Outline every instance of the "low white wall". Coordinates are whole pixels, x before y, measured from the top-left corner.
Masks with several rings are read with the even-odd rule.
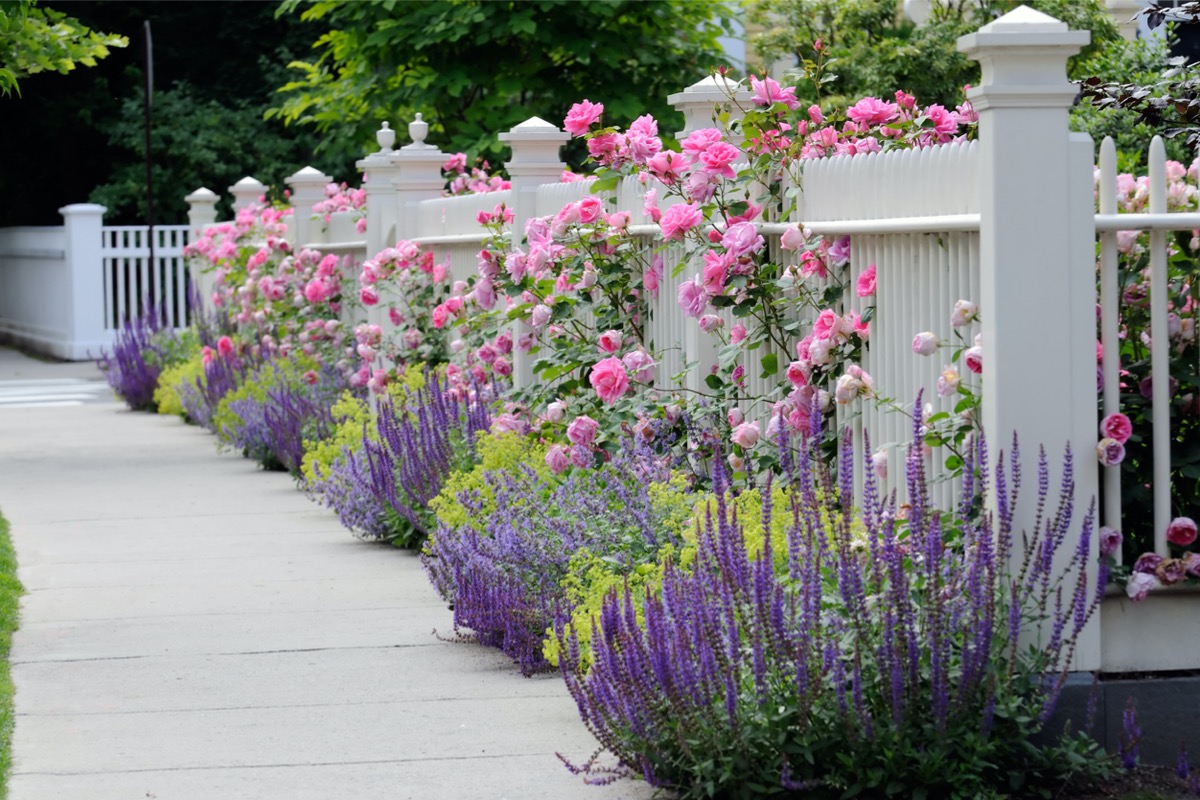
[[[70,276],[65,251],[65,227],[20,227],[0,229],[0,337],[36,351],[68,359],[86,357],[86,353],[77,353],[71,338]]]

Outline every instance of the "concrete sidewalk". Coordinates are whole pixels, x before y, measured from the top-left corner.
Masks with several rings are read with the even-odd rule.
[[[647,787],[630,781],[603,789],[585,786],[561,766],[555,752],[583,761],[595,748],[558,676],[523,679],[499,652],[438,640],[432,630],[451,633],[451,615],[429,586],[417,559],[408,553],[355,540],[330,513],[309,502],[286,475],[262,472],[239,456],[216,453],[215,438],[176,419],[128,412],[113,401],[69,407],[0,409],[0,508],[10,522],[27,593],[12,655],[17,711],[11,800],[52,798],[297,800],[337,798],[649,798]],[[21,379],[39,380],[60,365],[18,364]]]

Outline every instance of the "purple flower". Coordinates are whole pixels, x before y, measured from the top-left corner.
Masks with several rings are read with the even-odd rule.
[[[1122,542],[1122,535],[1120,531],[1110,527],[1101,527],[1099,535],[1100,553],[1102,557],[1107,557],[1111,556],[1119,550]]]

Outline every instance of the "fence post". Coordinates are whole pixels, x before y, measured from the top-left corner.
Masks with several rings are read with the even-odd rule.
[[[205,187],[201,187],[184,198],[189,205],[188,220],[191,229],[189,241],[192,241],[202,235],[205,229],[216,223],[216,204],[219,198],[215,193]],[[195,289],[195,295],[201,303],[211,302],[212,295],[215,288],[215,281],[211,272],[203,272],[194,258],[187,264],[192,285]],[[202,309],[194,309],[196,313]]]
[[[558,182],[566,164],[560,160],[559,150],[571,136],[556,126],[535,116],[517,125],[508,132],[498,134],[500,139],[512,148],[512,159],[506,163],[511,183],[511,204],[514,217],[511,245],[514,249],[523,242],[525,225],[536,214],[538,185]],[[533,358],[516,346],[513,351],[513,380],[516,387],[531,385]],[[524,322],[515,322],[513,330],[514,342],[519,341],[522,334],[530,331]]]
[[[232,204],[235,213],[241,209],[257,203],[265,194],[269,188],[253,177],[247,176],[238,181],[232,186],[227,189],[234,197]]]
[[[412,142],[396,151],[391,158],[394,168],[392,183],[394,198],[391,218],[385,218],[382,224],[386,234],[394,223],[394,239],[414,239],[420,235],[418,205],[422,201],[439,197],[445,184],[441,169],[447,155],[435,146],[424,143],[428,132],[428,123],[423,120],[420,112],[407,127]]]
[[[306,166],[284,180],[291,190],[291,203],[293,212],[289,230],[292,245],[297,250],[313,242],[313,206],[325,198],[325,187],[332,181],[331,177],[310,166]]]
[[[730,104],[726,110],[730,111],[732,119],[741,118],[736,105],[731,105],[731,99],[743,105],[750,102],[751,92],[723,76],[713,74],[687,87],[683,91],[669,95],[667,99],[668,103],[685,116],[684,128],[675,135],[681,140],[697,130],[714,126],[713,115],[714,107]]]
[[[1138,21],[1135,15],[1146,5],[1142,0],[1106,0],[1105,6],[1113,17],[1122,37],[1129,41],[1137,40],[1138,26]]]
[[[1038,447],[1044,446],[1051,465],[1051,486],[1056,488],[1063,445],[1068,443],[1074,456],[1075,532],[1098,488],[1097,440],[1095,240],[1090,138],[1069,132],[1068,111],[1078,91],[1067,79],[1066,61],[1091,40],[1089,31],[1069,31],[1066,24],[1024,5],[958,40],[958,48],[982,65],[982,82],[967,94],[979,113],[981,241],[979,305],[985,356],[982,420],[993,454],[1010,449],[1013,431],[1019,434],[1025,476],[1036,475]],[[1095,615],[1080,639],[1072,668],[1089,671],[1100,667],[1099,615]],[[1035,511],[1032,485],[1023,489],[1013,524],[1018,543],[1021,530],[1032,530]],[[1091,580],[1095,579],[1095,534],[1086,567]],[[1074,548],[1067,544],[1056,568],[1068,562]]]
[[[356,162],[356,166],[364,173],[364,186],[367,200],[366,205],[367,214],[366,245],[367,257],[371,258],[381,250],[395,242],[394,229],[395,222],[396,192],[393,182],[398,172],[394,159],[395,151],[392,146],[395,140],[395,131],[391,129],[388,122],[384,122],[382,127],[376,134],[379,150]]]
[[[64,220],[64,251],[69,279],[69,298],[70,318],[64,352],[57,354],[69,360],[84,360],[99,354],[99,349],[111,347],[113,335],[105,329],[105,299],[102,247],[102,228],[105,206],[94,204],[70,204],[58,210]],[[135,309],[140,298],[131,298]]]

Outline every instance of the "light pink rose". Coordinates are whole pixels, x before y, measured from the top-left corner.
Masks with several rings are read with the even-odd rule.
[[[832,310],[826,309],[820,313],[813,326],[813,337],[817,340],[828,340],[833,338],[842,332],[843,322],[842,317],[837,314]]]
[[[547,452],[545,458],[545,463],[552,473],[559,474],[563,472],[570,466],[571,462],[569,450],[566,445],[561,444],[557,444],[550,447]]]
[[[677,204],[670,207],[662,214],[661,227],[663,238],[668,241],[681,238],[684,233],[698,225],[703,220],[703,211],[699,204],[694,203]]]
[[[601,351],[611,354],[620,348],[622,343],[623,337],[617,330],[608,330],[601,334],[598,339],[598,346]]]
[[[937,383],[937,392],[939,397],[946,398],[955,394],[959,387],[961,379],[957,370],[952,366],[947,365],[939,377]]]
[[[876,266],[872,263],[862,272],[856,282],[856,292],[859,297],[865,297],[874,295],[876,291]]]
[[[652,357],[643,350],[638,349],[627,353],[622,360],[629,375],[635,380],[641,383],[648,384],[653,381],[655,363]]]
[[[566,409],[565,405],[559,401],[554,401],[547,405],[546,411],[544,417],[547,421],[555,424],[559,424],[565,419]]]
[[[735,344],[740,343],[746,339],[747,335],[747,330],[744,324],[739,322],[732,327],[730,331],[730,341]]]
[[[733,429],[745,421],[743,412],[738,407],[732,407],[727,412],[727,422]]]
[[[1130,419],[1125,415],[1119,412],[1105,416],[1100,425],[1100,432],[1102,437],[1111,438],[1123,444],[1128,440],[1132,433],[1132,425]]]
[[[951,325],[954,327],[963,327],[976,319],[977,313],[977,308],[975,304],[969,301],[960,299],[955,304],[951,318]]]
[[[507,377],[511,375],[512,371],[512,365],[507,359],[501,356],[496,358],[491,367],[496,374],[502,377]]]
[[[629,388],[629,381],[625,366],[621,359],[614,357],[610,357],[600,361],[593,366],[589,377],[589,382],[602,401],[610,405],[615,403]]]
[[[1138,572],[1131,574],[1126,585],[1126,594],[1133,602],[1140,602],[1144,600],[1149,592],[1153,589],[1160,588],[1162,585],[1158,578],[1151,574]]]
[[[701,317],[708,304],[708,294],[699,281],[699,276],[694,280],[685,282],[680,285],[677,296],[678,304],[687,316],[695,318]]]
[[[886,481],[888,474],[888,452],[885,450],[879,450],[872,454],[872,467],[878,479],[882,481]]]
[[[732,443],[744,449],[749,449],[754,447],[760,438],[760,430],[758,422],[743,422],[735,427],[732,432],[731,437]]]
[[[599,119],[604,109],[603,104],[594,104],[585,99],[581,102],[573,105],[564,120],[564,129],[573,136],[579,137],[587,133],[589,127]]]
[[[700,317],[699,321],[699,325],[702,330],[707,333],[711,333],[723,327],[725,322],[723,318],[714,314],[707,314]]]
[[[731,469],[735,472],[742,472],[744,468],[745,460],[740,456],[732,452],[727,455],[726,459]]]
[[[1102,438],[1097,445],[1096,450],[1099,461],[1102,466],[1109,467],[1119,464],[1123,461],[1125,454],[1125,449],[1123,444],[1114,439],[1108,438]]]
[[[781,237],[780,244],[783,249],[791,251],[797,251],[805,246],[806,241],[803,233],[798,225],[792,225],[785,230]]]
[[[925,356],[929,356],[937,352],[939,344],[938,336],[931,332],[923,332],[917,334],[914,338],[912,344],[912,349],[915,354]]]
[[[580,415],[571,421],[567,428],[567,438],[574,444],[586,447],[590,447],[593,443],[600,424],[586,415]]]
[[[1197,539],[1197,525],[1190,517],[1177,517],[1171,521],[1167,528],[1166,537],[1169,542],[1178,546],[1185,547],[1190,545]]]
[[[549,306],[539,303],[532,310],[530,314],[530,324],[534,327],[541,327],[549,321],[552,315],[552,310]]]
[[[857,377],[847,373],[838,378],[835,388],[834,396],[837,403],[843,405],[847,404],[857,398],[864,388],[863,382]]]
[[[694,162],[699,160],[701,155],[711,146],[722,141],[722,132],[715,128],[703,128],[695,131],[681,142],[681,149]]]
[[[760,252],[765,245],[765,239],[758,233],[756,224],[750,222],[740,222],[729,227],[721,238],[721,244],[726,250],[728,254],[734,258],[740,258],[747,255]]]

